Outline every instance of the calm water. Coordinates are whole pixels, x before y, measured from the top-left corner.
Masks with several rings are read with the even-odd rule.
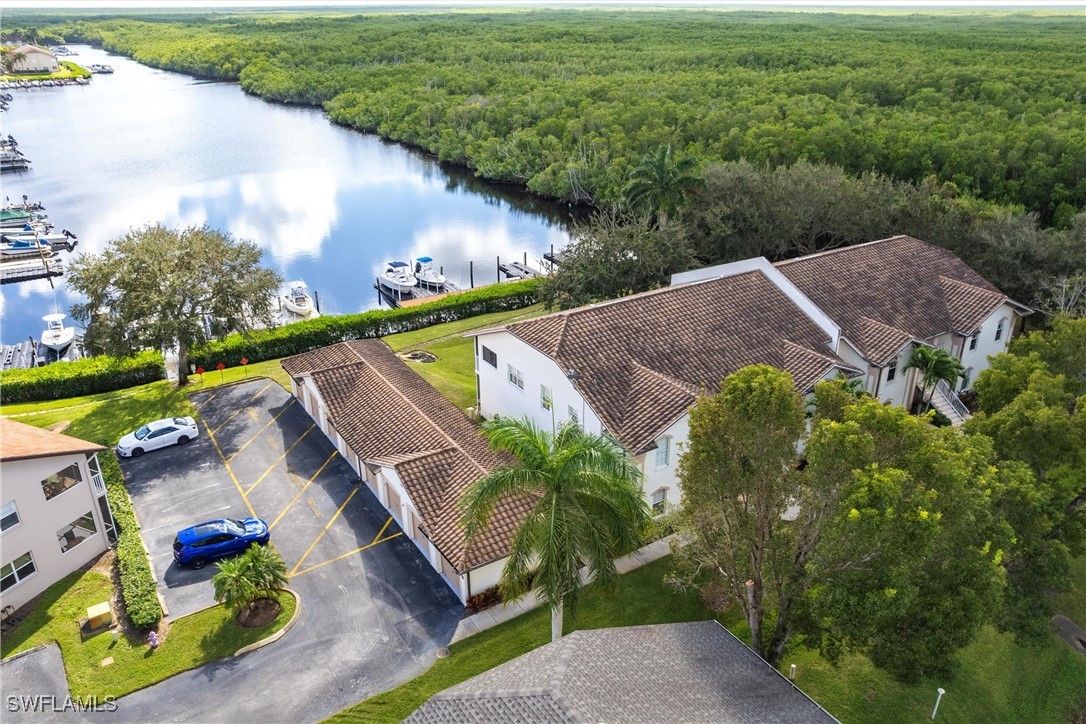
[[[2,176],[2,195],[18,201],[23,194],[44,204],[53,223],[80,236],[75,254],[97,251],[130,228],[158,221],[174,227],[205,223],[259,244],[266,251],[265,264],[278,269],[287,280],[302,279],[316,292],[324,313],[349,313],[377,306],[374,278],[389,260],[431,255],[453,281],[468,287],[468,260],[475,260],[475,286],[496,281],[495,257],[536,260],[553,245],[556,249],[568,242],[568,215],[563,207],[476,180],[466,173],[443,169],[431,158],[382,140],[332,125],[320,111],[272,104],[246,95],[234,84],[202,82],[176,73],[155,70],[86,46],[72,46],[79,64],[109,63],[117,72],[95,76],[91,85],[11,91],[15,102],[0,117],[2,135],[12,134],[32,163],[30,172]],[[46,279],[0,287],[0,339],[9,344],[42,332],[41,315],[67,309],[70,300],[61,280],[55,293]]]

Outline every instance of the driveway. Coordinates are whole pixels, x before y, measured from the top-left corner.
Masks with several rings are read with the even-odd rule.
[[[60,718],[73,719],[63,713],[69,690],[59,646],[54,643],[9,658],[0,665],[0,675],[4,696],[2,720],[6,722],[34,722],[51,721]]]
[[[370,695],[415,677],[431,664],[436,648],[447,645],[463,610],[458,600],[291,395],[275,383],[262,379],[191,395],[202,424],[200,438],[186,446],[156,451],[123,463],[128,487],[171,619],[212,603],[212,564],[199,571],[178,568],[172,561],[172,541],[178,529],[215,517],[262,516],[272,527],[271,541],[282,554],[291,573],[291,587],[302,596],[302,611],[294,628],[276,644],[235,659],[222,660],[119,699],[117,713],[94,716],[112,721],[316,721]]]

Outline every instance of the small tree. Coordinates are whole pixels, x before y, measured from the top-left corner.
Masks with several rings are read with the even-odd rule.
[[[640,470],[613,439],[584,432],[577,424],[567,423],[552,434],[537,427],[529,420],[496,417],[483,425],[492,448],[511,452],[517,459],[516,464],[500,467],[468,488],[460,502],[467,541],[485,531],[495,506],[506,496],[534,496],[536,503],[515,534],[499,585],[504,601],[512,600],[535,589],[552,610],[552,642],[562,636],[563,607],[568,604],[575,615],[581,583],[580,569],[587,565],[592,582],[607,591],[618,585],[614,557],[632,548],[649,518],[648,508],[640,490]]]
[[[71,307],[72,317],[90,326],[87,343],[97,351],[123,356],[141,348],[178,348],[179,385],[188,383],[188,350],[208,338],[209,326],[245,331],[271,321],[271,301],[282,279],[277,272],[260,267],[261,251],[254,242],[234,240],[231,236],[205,226],[178,231],[154,224],[131,232],[109,243],[103,254],[78,256],[70,265],[68,286],[88,299]]]
[[[966,374],[961,362],[944,349],[924,345],[915,347],[904,369],[917,368],[921,376],[924,405],[923,411],[930,409],[932,400],[937,384],[941,380],[946,381],[952,390],[957,381]]]
[[[216,600],[222,602],[230,609],[240,613],[258,599],[272,597],[275,590],[286,585],[288,581],[285,564],[280,554],[271,546],[253,545],[240,556],[217,563],[219,570],[212,578]]]

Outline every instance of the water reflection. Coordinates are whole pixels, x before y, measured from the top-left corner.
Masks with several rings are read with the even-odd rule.
[[[512,187],[481,182],[464,169],[448,167],[426,153],[334,125],[318,110],[270,104],[244,94],[235,84],[199,82],[181,75],[155,70],[93,48],[79,47],[80,63],[110,63],[117,73],[95,78],[90,86],[19,91],[4,118],[3,134],[12,133],[33,162],[30,173],[4,176],[4,195],[42,200],[57,228],[69,228],[81,237],[78,252],[97,252],[131,229],[151,223],[179,226],[206,224],[256,242],[267,253],[266,262],[291,279],[303,279],[320,295],[322,311],[343,314],[377,305],[373,279],[389,260],[431,255],[453,280],[468,286],[468,261],[475,261],[475,286],[495,281],[495,258],[532,261],[568,242],[567,224],[575,212]],[[63,286],[54,293],[47,279],[0,288],[0,338],[7,343],[41,333],[41,315],[51,311],[54,303],[64,312],[72,301]]]

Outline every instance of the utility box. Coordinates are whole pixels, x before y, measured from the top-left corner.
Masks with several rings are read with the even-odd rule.
[[[108,601],[87,608],[88,626],[91,630],[95,630],[109,626],[113,623],[113,614]]]

